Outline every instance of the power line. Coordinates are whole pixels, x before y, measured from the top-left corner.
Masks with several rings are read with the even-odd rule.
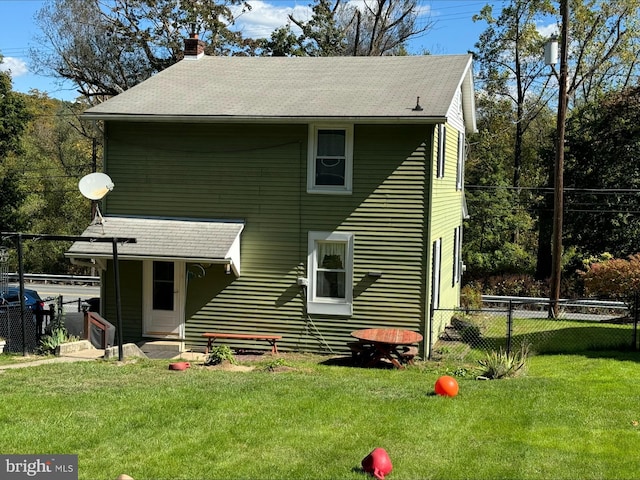
[[[640,189],[624,188],[626,189],[618,188],[584,188],[566,187],[563,191],[574,193],[597,194],[636,194],[640,193]],[[552,187],[523,187],[503,186],[481,185],[465,185],[465,189],[488,190],[497,190],[518,191],[522,190],[529,191],[554,192]]]

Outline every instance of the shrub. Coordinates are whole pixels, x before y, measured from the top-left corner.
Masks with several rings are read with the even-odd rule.
[[[515,274],[529,273],[534,271],[536,259],[534,255],[524,247],[501,239],[499,243],[494,248],[490,248],[470,245],[470,247],[465,254],[464,259],[468,272],[473,272],[478,276],[488,276],[497,272]],[[485,251],[473,251],[479,248]],[[523,228],[528,231],[528,226]]]
[[[508,353],[502,350],[489,352],[484,359],[478,361],[480,365],[480,377],[492,379],[497,379],[509,377],[514,377],[526,373],[527,362],[529,354],[529,345],[523,343],[519,352],[512,352]]]
[[[283,368],[291,368],[291,364],[281,357],[274,359],[270,360],[260,366],[265,370],[273,372]]]
[[[205,360],[205,365],[217,365],[225,361],[235,365],[237,362],[233,353],[229,346],[225,345],[220,345],[212,348]]]
[[[53,354],[58,346],[62,344],[78,340],[78,337],[69,335],[67,329],[60,323],[50,329],[49,333],[40,339],[40,344],[38,349],[40,354]]]
[[[629,302],[639,290],[640,292],[640,254],[630,255],[627,259],[613,258],[606,258],[599,261],[595,259],[588,261],[584,261],[588,271],[582,273],[583,278],[587,294],[605,296]]]
[[[460,301],[461,307],[467,311],[474,310],[480,310],[482,307],[482,291],[480,287],[472,283],[473,284],[468,284],[462,287],[461,292],[461,297]]]
[[[518,274],[512,275],[502,275],[489,277],[485,283],[483,293],[490,295],[522,296],[535,297],[543,297],[548,296],[548,289],[545,282],[539,281],[530,275]]]

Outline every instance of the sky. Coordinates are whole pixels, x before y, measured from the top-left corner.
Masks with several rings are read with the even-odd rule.
[[[0,65],[1,69],[10,69],[14,90],[26,93],[33,89],[45,92],[51,97],[71,101],[78,95],[70,83],[62,84],[56,79],[35,74],[29,60],[29,49],[35,46],[39,31],[34,18],[36,14],[45,4],[47,0],[0,0],[0,53],[4,58],[4,63]],[[472,17],[487,3],[495,5],[498,9],[505,2],[498,0],[418,0],[421,14],[418,20],[418,25],[423,25],[427,22],[433,22],[433,27],[410,43],[408,52],[416,54],[428,51],[432,54],[464,54],[473,49],[480,35],[486,27],[485,22],[473,22]],[[252,7],[252,12],[243,14],[237,21],[238,28],[247,37],[268,37],[274,29],[287,23],[287,14],[294,12],[294,17],[303,19],[309,16],[311,0],[248,0]]]

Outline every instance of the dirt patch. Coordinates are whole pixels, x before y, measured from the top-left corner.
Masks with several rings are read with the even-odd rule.
[[[209,370],[216,370],[238,372],[246,372],[251,371],[255,369],[255,367],[251,366],[233,364],[226,361],[216,365],[203,365],[203,367]]]

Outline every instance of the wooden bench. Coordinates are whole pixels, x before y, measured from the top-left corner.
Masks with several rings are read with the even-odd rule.
[[[348,342],[347,345],[351,350],[353,363],[356,365],[361,366],[367,363],[373,355],[374,349],[373,345],[369,342],[358,340],[359,341]]]
[[[374,346],[369,342],[360,340],[353,342],[348,342],[347,345],[350,349],[352,354],[352,359],[355,365],[361,366],[367,364],[373,356],[375,352]],[[414,364],[414,359],[418,354],[418,348],[414,346],[402,346],[397,352],[401,362],[412,365]]]
[[[212,333],[208,332],[201,335],[208,339],[207,346],[205,350],[205,354],[208,354],[214,341],[217,339],[228,339],[251,340],[263,340],[270,344],[272,348],[271,350],[274,355],[278,353],[276,342],[283,337],[279,335],[251,334],[216,333]]]
[[[403,362],[413,365],[414,364],[413,360],[418,354],[418,348],[414,346],[405,346],[399,353],[400,356]]]

